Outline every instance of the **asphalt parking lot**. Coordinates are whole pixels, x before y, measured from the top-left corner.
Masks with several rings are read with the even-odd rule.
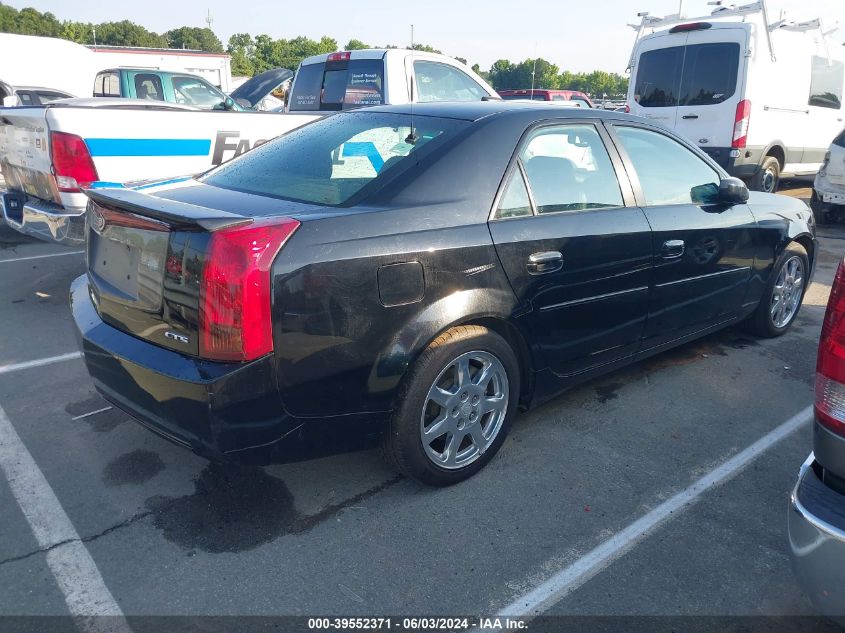
[[[54,543],[40,521],[58,520],[54,514],[33,517],[6,478],[0,478],[0,615],[65,615],[88,598],[108,594],[125,615],[335,615],[482,614],[537,608],[550,615],[655,616],[805,616],[814,612],[790,573],[785,528],[788,493],[811,446],[809,419],[817,342],[830,284],[845,246],[845,227],[823,227],[816,276],[793,329],[781,339],[759,340],[734,327],[584,385],[519,418],[499,455],[473,479],[448,489],[430,489],[399,477],[372,451],[262,469],[215,466],[151,434],[108,406],[95,392],[78,357],[67,301],[69,283],[85,270],[81,251],[29,240],[0,227],[0,423],[6,418],[21,444],[0,435],[0,451],[27,453],[53,493],[71,534]],[[90,574],[78,578],[82,602],[62,573],[61,553],[70,544],[94,563]],[[677,498],[696,499],[695,504],[673,504]],[[714,487],[695,486],[710,477]]]

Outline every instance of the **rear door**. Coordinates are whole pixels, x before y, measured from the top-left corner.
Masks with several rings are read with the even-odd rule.
[[[653,231],[654,247],[654,281],[643,348],[648,349],[666,344],[732,319],[742,307],[755,255],[754,235],[757,229],[755,219],[747,205],[726,205],[715,202],[721,175],[692,149],[660,130],[625,122],[616,122],[611,126],[638,199]]]
[[[675,129],[679,133],[702,147],[727,148],[731,147],[736,110],[743,94],[747,61],[745,56],[747,31],[741,28],[719,28],[690,32],[686,42]]]
[[[535,345],[541,348],[552,371],[563,377],[637,353],[645,323],[652,270],[652,244],[650,228],[642,210],[636,207],[628,180],[600,122],[565,122],[543,124],[528,131],[508,175],[489,226],[501,262],[525,313],[524,320]]]
[[[639,47],[632,78],[629,103],[632,114],[655,120],[671,129],[675,128],[678,112],[678,107],[684,58],[684,47],[688,37],[686,33],[671,34],[667,32],[642,40]]]

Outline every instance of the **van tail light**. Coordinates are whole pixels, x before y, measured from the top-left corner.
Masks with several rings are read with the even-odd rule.
[[[818,422],[836,434],[845,436],[845,259],[839,265],[831,290],[820,338],[817,363],[815,387],[815,412]]]
[[[680,24],[674,27],[668,31],[672,34],[684,32],[689,32],[701,30],[706,30],[712,28],[712,24],[707,22],[697,22],[693,23]]]
[[[71,193],[77,193],[99,179],[90,153],[84,140],[79,136],[62,132],[52,131],[50,135],[51,158],[57,186],[60,192]]]
[[[271,220],[258,221],[245,226],[219,230],[211,233],[200,288],[199,331],[199,355],[207,359],[225,361],[248,361],[256,359],[273,351],[271,304],[272,289],[271,266],[280,249],[300,225],[298,221],[288,218],[275,218]]]
[[[748,100],[743,100],[738,103],[736,110],[731,149],[743,149],[746,147],[751,115],[751,102]]]
[[[349,61],[351,57],[351,51],[345,51],[343,52],[337,52],[329,54],[326,61],[330,62]]]

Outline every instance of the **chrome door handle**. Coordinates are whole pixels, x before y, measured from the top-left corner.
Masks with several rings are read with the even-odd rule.
[[[548,251],[534,253],[530,255],[527,265],[528,272],[533,275],[545,274],[555,272],[563,268],[563,262],[562,253],[555,251]]]
[[[663,243],[660,254],[663,259],[676,259],[682,256],[685,251],[685,244],[683,240],[668,240]]]

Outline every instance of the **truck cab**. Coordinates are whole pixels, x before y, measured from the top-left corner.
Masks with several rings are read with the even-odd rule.
[[[190,74],[152,69],[124,68],[115,68],[101,71],[96,75],[93,93],[93,97],[116,97],[169,102],[196,107],[201,109],[242,111],[246,108],[228,97],[221,91],[202,78]]]

